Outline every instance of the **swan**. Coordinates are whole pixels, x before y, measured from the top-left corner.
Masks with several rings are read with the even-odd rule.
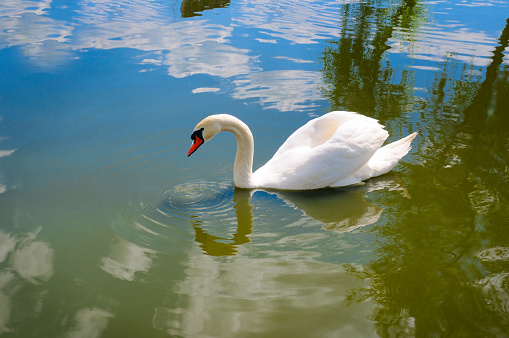
[[[253,173],[254,140],[249,127],[239,119],[231,115],[225,114],[210,115],[197,124],[191,136],[192,144],[188,152],[188,158],[201,146],[209,141],[217,134],[224,131],[232,132],[237,138],[237,149],[233,172],[234,186],[249,189],[262,188],[288,190],[308,190],[321,188],[346,186],[360,183],[364,180],[384,174],[392,170],[403,156],[411,149],[411,144],[418,132],[382,147],[389,134],[375,119],[353,112],[334,111],[311,120],[294,132],[283,144],[268,162]]]

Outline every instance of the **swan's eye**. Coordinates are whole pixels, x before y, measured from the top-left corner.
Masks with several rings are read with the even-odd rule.
[[[205,128],[200,128],[202,129],[196,130],[192,133],[191,138],[194,142],[196,139],[197,138],[201,139],[203,142],[204,140],[202,133],[204,129]]]

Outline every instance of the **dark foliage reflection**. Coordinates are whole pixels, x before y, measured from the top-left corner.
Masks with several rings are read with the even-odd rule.
[[[370,114],[390,125],[392,121],[405,119],[420,126],[421,138],[418,151],[413,154],[413,163],[407,164],[408,190],[413,199],[384,200],[384,221],[375,229],[381,241],[375,259],[368,267],[350,267],[350,271],[359,278],[371,280],[371,287],[353,290],[347,302],[353,305],[370,298],[379,305],[372,313],[379,336],[488,336],[507,333],[509,329],[508,311],[509,289],[507,257],[509,214],[509,118],[508,112],[509,68],[503,61],[509,38],[509,19],[502,32],[487,67],[481,69],[450,58],[441,63],[433,81],[429,82],[427,94],[420,98],[414,89],[415,74],[409,69],[399,70],[383,58],[388,40],[396,30],[414,29],[426,19],[425,5],[412,1],[405,1],[397,6],[385,6],[372,2],[343,5],[342,36],[336,41],[330,41],[322,56],[324,78],[328,86],[325,92],[331,100],[333,107]],[[376,31],[366,28],[376,22]]]
[[[197,16],[202,16],[199,12],[216,8],[226,7],[230,4],[230,0],[183,0],[181,6],[181,14],[183,18]]]

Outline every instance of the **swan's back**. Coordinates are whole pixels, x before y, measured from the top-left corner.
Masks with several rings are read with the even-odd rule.
[[[334,111],[317,118],[311,120],[294,132],[283,144],[274,155],[275,157],[282,153],[286,152],[293,148],[302,147],[308,147],[313,148],[328,141],[334,134],[337,130],[339,126],[347,122],[356,117],[360,116],[376,122],[376,120],[360,115],[354,112],[338,111]]]
[[[332,112],[310,121],[293,133],[268,162],[253,174],[253,182],[260,187],[282,189],[313,189],[334,186],[336,182],[343,180],[347,178],[364,166],[381,146],[388,136],[387,130],[374,119],[352,112]]]

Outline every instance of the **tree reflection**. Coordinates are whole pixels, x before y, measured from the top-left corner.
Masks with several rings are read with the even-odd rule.
[[[325,90],[331,101],[332,109],[354,110],[369,114],[389,124],[403,118],[410,104],[417,113],[408,123],[416,123],[421,127],[422,143],[412,159],[420,165],[407,164],[408,190],[413,199],[392,200],[388,195],[383,202],[384,216],[375,230],[381,240],[373,262],[362,268],[350,266],[350,272],[362,280],[370,280],[370,287],[352,290],[347,302],[354,305],[370,298],[378,305],[371,316],[376,323],[379,336],[489,336],[508,333],[509,329],[508,308],[506,302],[509,297],[507,258],[478,258],[479,254],[497,248],[504,253],[509,246],[506,227],[509,219],[509,117],[506,110],[509,105],[509,68],[503,61],[509,38],[509,19],[502,31],[497,45],[493,50],[489,65],[483,69],[447,57],[440,65],[426,95],[419,99],[414,89],[414,72],[404,69],[396,82],[396,70],[384,56],[388,41],[397,30],[416,28],[426,17],[424,5],[405,0],[400,5],[386,7],[374,2],[344,5],[341,37],[327,46],[322,57],[324,78],[328,86]]]
[[[397,6],[375,2],[352,3],[344,5],[342,12],[341,35],[338,41],[330,41],[323,53],[322,57],[324,81],[332,87],[325,90],[325,94],[329,99],[333,109],[347,109],[376,115],[391,112],[391,116],[397,116],[407,105],[413,101],[413,72],[405,69],[401,75],[400,83],[394,84],[395,73],[388,62],[383,59],[384,52],[389,48],[387,43],[394,33],[396,27],[403,29],[412,29],[426,18],[426,5],[412,0],[408,0]]]
[[[200,12],[211,9],[218,8],[226,7],[230,4],[230,0],[183,0],[181,6],[181,14],[183,18],[197,16],[201,16]]]

